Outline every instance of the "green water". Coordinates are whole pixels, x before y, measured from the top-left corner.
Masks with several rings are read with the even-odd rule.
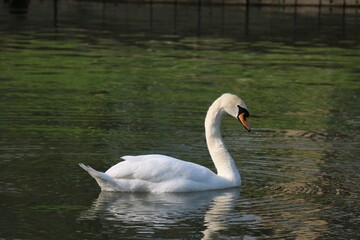
[[[360,233],[359,143],[360,123],[360,55],[357,13],[350,13],[345,17],[335,10],[329,13],[312,14],[306,11],[295,16],[293,10],[252,8],[245,27],[245,9],[237,6],[204,6],[201,11],[191,5],[146,5],[85,2],[50,2],[31,1],[26,13],[15,14],[7,2],[1,2],[0,16],[0,239],[292,239],[356,239]],[[97,183],[76,165],[81,161],[103,171],[119,161],[120,156],[131,154],[161,153],[200,164],[215,170],[206,149],[203,122],[208,106],[223,92],[235,93],[244,99],[250,111],[251,133],[245,132],[238,122],[230,118],[224,119],[222,131],[228,147],[241,173],[243,184],[240,189],[187,194],[121,194],[100,193]],[[281,23],[276,30],[271,23]]]

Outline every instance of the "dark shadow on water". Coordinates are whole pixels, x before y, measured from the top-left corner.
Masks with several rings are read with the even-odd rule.
[[[12,14],[19,15],[27,14],[29,5],[30,4],[30,0],[4,0],[4,3],[8,5],[9,12]]]
[[[264,6],[213,4],[209,3],[205,4],[199,0],[194,4],[180,4],[176,1],[172,4],[149,3],[137,4],[128,2],[100,1],[76,1],[66,2],[61,0],[45,1],[31,0],[7,0],[3,3],[8,6],[10,12],[23,14],[28,12],[28,25],[35,29],[47,27],[52,20],[54,28],[62,27],[88,31],[92,34],[107,34],[117,38],[126,35],[145,35],[149,38],[174,37],[202,37],[231,38],[248,41],[269,41],[323,43],[337,44],[343,41],[349,41],[356,45],[359,39],[358,28],[359,30],[358,12],[356,8],[314,6],[310,7],[300,6],[287,6],[275,7]],[[11,24],[11,18],[2,17],[6,21]]]

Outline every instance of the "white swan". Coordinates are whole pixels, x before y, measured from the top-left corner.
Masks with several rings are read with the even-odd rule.
[[[113,166],[104,173],[97,171],[92,168],[81,163],[79,165],[91,175],[97,182],[103,191],[140,192],[154,192],[158,193],[167,192],[188,192],[230,188],[240,186],[241,182],[240,175],[231,156],[226,148],[221,135],[220,126],[223,114],[227,113],[240,121],[246,130],[250,132],[250,127],[246,119],[249,115],[248,110],[243,100],[233,94],[225,93],[216,100],[213,103],[209,108],[205,120],[205,131],[207,144],[209,152],[217,170],[217,174],[205,167],[194,163],[184,161],[171,157],[157,154],[134,156],[122,156],[123,161]]]

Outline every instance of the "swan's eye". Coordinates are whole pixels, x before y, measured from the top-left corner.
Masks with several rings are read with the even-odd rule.
[[[249,118],[249,113],[247,109],[243,108],[242,107],[238,105],[238,110],[239,108],[238,115],[238,116],[243,113],[245,113],[244,118],[245,116],[245,120],[248,116]]]

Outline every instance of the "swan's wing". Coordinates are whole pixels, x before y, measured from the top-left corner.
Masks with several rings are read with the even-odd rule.
[[[115,165],[105,172],[113,178],[122,179],[135,179],[153,182],[161,182],[169,180],[182,179],[193,181],[203,181],[215,175],[212,171],[207,168],[197,164],[180,160],[178,159],[163,155],[153,155],[125,156],[121,158],[125,160]]]

